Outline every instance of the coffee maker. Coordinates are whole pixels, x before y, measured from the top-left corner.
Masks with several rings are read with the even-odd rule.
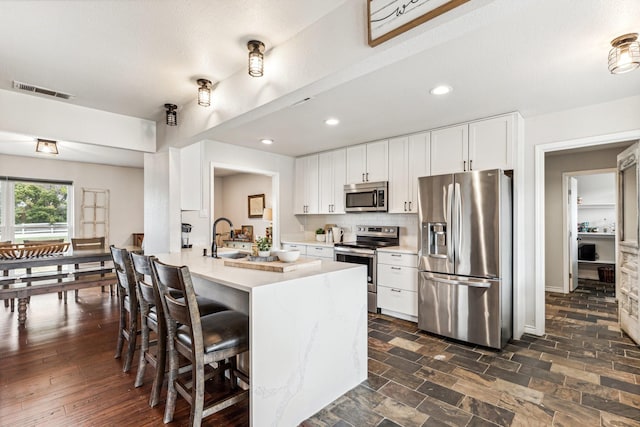
[[[192,246],[193,245],[189,243],[189,237],[192,227],[192,225],[187,223],[181,223],[182,235],[181,239],[182,243],[182,248],[191,248]]]

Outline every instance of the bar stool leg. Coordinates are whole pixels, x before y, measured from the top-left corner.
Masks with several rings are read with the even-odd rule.
[[[130,308],[129,317],[128,339],[128,343],[127,352],[125,357],[125,361],[123,367],[123,372],[129,372],[131,367],[132,361],[134,356],[137,338],[137,322],[138,314],[136,309],[137,305]]]
[[[114,358],[118,360],[121,356],[124,340],[123,331],[125,328],[125,316],[126,316],[124,304],[124,299],[121,295],[120,300],[120,314],[118,331],[118,335],[116,351]]]
[[[167,342],[169,350],[169,359],[170,365],[167,396],[165,405],[164,424],[170,423],[173,419],[177,395],[177,392],[175,388],[174,382],[178,373],[179,364],[177,351],[175,349],[172,334],[168,334]]]
[[[147,362],[145,355],[149,348],[149,328],[146,322],[145,316],[143,314],[141,324],[141,344],[138,367],[137,372],[136,379],[134,385],[136,388],[142,386]]]
[[[156,370],[149,403],[150,407],[155,407],[159,402],[165,373],[166,361],[166,334],[159,333],[157,339],[157,346],[158,352],[156,356]]]

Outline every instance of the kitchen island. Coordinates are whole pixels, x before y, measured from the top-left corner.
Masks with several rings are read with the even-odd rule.
[[[189,266],[196,290],[199,294],[217,300],[249,315],[250,329],[249,373],[250,377],[250,418],[252,426],[295,426],[365,380],[367,375],[367,287],[366,268],[362,266],[323,260],[321,265],[284,273],[270,272],[225,266],[223,260],[202,256],[202,248],[194,248],[183,252],[157,255],[160,260],[168,264]],[[234,252],[220,247],[219,254]]]

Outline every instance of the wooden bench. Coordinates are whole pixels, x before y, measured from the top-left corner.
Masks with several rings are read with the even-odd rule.
[[[100,265],[112,259],[109,251],[101,250],[70,250],[64,253],[52,254],[28,258],[0,259],[0,268],[4,275],[0,277],[0,299],[7,300],[18,299],[18,321],[22,327],[26,321],[26,307],[29,296],[50,293],[54,293],[100,286],[108,286],[114,284],[117,280],[113,267]],[[40,271],[40,267],[50,267],[55,266],[55,270]]]

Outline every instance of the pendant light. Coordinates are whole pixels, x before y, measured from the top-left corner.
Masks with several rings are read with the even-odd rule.
[[[637,40],[639,34],[635,33],[630,33],[617,37],[611,41],[612,48],[609,53],[608,60],[608,65],[609,71],[613,74],[622,74],[634,70],[640,66],[640,45]]]
[[[206,79],[198,79],[197,82],[199,86],[198,91],[198,105],[205,107],[209,107],[211,104],[211,81]]]
[[[177,105],[173,104],[165,104],[164,106],[166,109],[166,124],[169,126],[177,126],[177,115],[176,108],[177,110]]]
[[[255,77],[263,77],[264,55],[265,45],[260,41],[254,40],[250,40],[247,45],[249,51],[248,72],[250,76]]]

